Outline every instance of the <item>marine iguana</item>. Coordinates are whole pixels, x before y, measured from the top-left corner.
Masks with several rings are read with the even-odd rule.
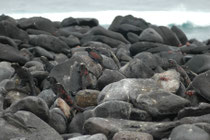
[[[33,77],[29,70],[25,67],[21,67],[18,63],[13,63],[10,65],[14,68],[15,72],[19,78],[20,78],[22,83],[28,83],[31,91],[31,95],[35,96],[36,94],[35,85],[35,81],[34,83]]]

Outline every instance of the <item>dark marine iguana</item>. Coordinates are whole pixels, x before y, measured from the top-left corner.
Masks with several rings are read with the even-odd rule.
[[[35,85],[35,81],[34,83],[33,77],[29,70],[25,67],[21,67],[18,63],[13,63],[10,65],[14,68],[15,72],[19,78],[20,78],[22,83],[28,83],[29,85],[29,87],[31,91],[31,95],[35,96],[36,94]]]
[[[71,93],[69,94],[61,84],[57,82],[57,80],[53,77],[48,77],[47,79],[50,83],[51,84],[51,88],[56,95],[57,96],[56,98],[60,97],[61,98],[71,107],[76,110],[80,112],[83,112],[85,109],[82,108],[76,105],[76,104],[73,97],[72,98]]]

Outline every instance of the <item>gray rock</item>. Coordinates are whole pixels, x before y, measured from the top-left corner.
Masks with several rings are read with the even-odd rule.
[[[68,140],[68,139],[80,136],[82,136],[82,134],[78,133],[70,133],[68,134],[64,134],[60,135],[63,137],[63,140]]]
[[[185,117],[180,120],[180,121],[182,124],[186,124],[201,123],[210,123],[209,116],[210,118],[210,114],[206,114],[206,115],[197,116],[193,117]]]
[[[183,45],[187,43],[188,39],[184,32],[176,26],[172,26],[171,29],[176,35],[180,41]]]
[[[145,94],[154,91],[156,91],[163,88],[159,87],[155,81],[151,79],[137,79],[131,78],[129,79],[124,79],[117,82],[112,83],[104,87],[102,91],[100,93],[98,97],[98,103],[101,103],[106,101],[115,100],[119,100],[134,103],[136,102],[136,98],[141,94]]]
[[[210,139],[210,135],[202,129],[194,125],[186,124],[182,125],[181,125],[174,128],[171,133],[169,139],[172,140],[208,140]]]
[[[210,101],[210,96],[209,92],[210,88],[209,86],[210,82],[210,70],[208,71],[197,76],[196,76],[192,82],[192,86],[195,91],[196,91],[196,93],[200,95],[207,100]]]
[[[112,58],[108,57],[104,55],[101,55],[103,59],[102,62],[101,66],[102,65],[105,69],[117,70],[118,68],[118,67]]]
[[[14,71],[14,69],[12,68],[10,63],[6,62],[0,62],[0,82],[4,80],[4,79],[8,79],[13,75]]]
[[[154,74],[153,70],[147,65],[142,61],[138,59],[134,59],[132,60],[122,67],[121,67],[119,71],[128,78],[149,78],[153,76]]]
[[[18,28],[14,23],[4,20],[5,21],[0,21],[0,35],[6,36],[14,39],[18,39],[26,43],[28,42],[29,38],[28,34],[24,31]]]
[[[22,99],[17,102],[14,103],[5,111],[9,112],[14,113],[20,110],[24,110],[29,111],[33,113],[42,119],[42,120],[47,121],[48,121],[49,115],[49,109],[45,101],[42,99],[38,97],[31,96],[27,96],[29,97],[26,97]]]
[[[117,101],[117,100],[115,101],[108,101],[101,104],[97,106],[92,110],[93,114],[93,117],[112,118],[121,119],[129,119],[130,117],[131,112],[132,108],[132,105],[129,103],[121,101]]]
[[[50,115],[49,122],[48,124],[58,132],[58,133],[63,134],[66,132],[67,124],[67,119],[62,111],[58,108],[54,108],[50,110]]]
[[[62,137],[52,128],[50,126],[35,115],[33,113],[25,111],[19,111],[14,114],[6,114],[2,117],[1,115],[0,120],[0,130],[1,136],[0,134],[0,139],[5,140],[10,140],[14,138],[23,138],[33,140],[50,140],[54,139],[58,140],[62,140]]]
[[[155,139],[160,139],[166,137],[170,134],[171,130],[172,129],[181,124],[177,121],[169,122],[146,122],[134,121],[119,119],[114,119],[102,118],[92,117],[94,118],[90,118],[85,122],[84,127],[86,133],[91,134],[102,133],[106,135],[108,139],[111,139],[114,135],[116,133],[120,131],[128,131],[143,132],[151,134],[154,138]]]
[[[142,94],[137,97],[136,102],[136,106],[141,109],[145,110],[155,118],[156,118],[169,115],[174,115],[176,114],[182,109],[186,106],[189,106],[190,104],[191,103],[187,100],[181,97],[171,93],[163,91],[154,91],[147,94]]]
[[[126,131],[121,131],[117,132],[113,137],[112,140],[121,140],[119,139],[128,140],[153,140],[153,136],[147,133],[138,132]]]
[[[185,65],[186,66],[192,71],[199,74],[200,73],[210,70],[210,56],[205,54],[201,54],[203,55],[196,55],[189,60]]]
[[[184,108],[178,112],[178,117],[177,115],[178,119],[180,119],[186,117],[195,116],[193,117],[198,116],[199,116],[207,114],[210,114],[210,104],[206,103],[200,103],[198,106],[194,107],[188,107]]]
[[[163,43],[164,42],[162,37],[161,37],[159,33],[157,33],[154,29],[150,28],[145,29],[141,34],[140,33],[139,40],[142,41],[155,42],[159,43]]]
[[[73,118],[68,126],[68,132],[71,133],[81,133],[82,135],[83,131],[83,126],[85,121],[84,118],[85,120],[84,115],[83,113],[77,113]]]
[[[119,81],[127,77],[125,77],[125,76],[118,71],[117,70],[113,70],[105,69],[100,77],[99,76],[98,82],[98,86],[101,90],[102,89],[107,85],[111,83]]]
[[[58,38],[54,36],[46,35],[43,34],[39,35],[30,35],[30,38],[29,43],[35,46],[38,46],[43,47],[43,48],[48,50],[51,51],[58,53],[67,53],[67,51],[69,48],[67,44]]]
[[[135,33],[129,32],[128,34],[127,32],[127,36],[128,42],[129,40],[131,44],[132,42],[132,44],[138,42],[139,40],[138,34],[137,36]]]
[[[2,44],[0,42],[0,60],[5,60],[11,62],[17,62],[21,64],[24,64],[29,60],[25,57],[24,57],[22,53],[17,49],[8,45]]]
[[[73,138],[67,140],[107,140],[107,138],[104,134],[98,133],[100,134],[90,135],[86,135],[80,136]]]
[[[53,24],[52,21],[51,21],[48,19],[41,17],[32,17],[30,18],[23,18],[19,20],[18,21],[18,26],[23,29],[27,29],[29,28],[36,29],[48,32],[53,34],[54,33],[56,32],[56,29]]]
[[[56,98],[56,96],[54,92],[50,89],[46,89],[42,91],[41,91],[39,95],[37,96],[43,99],[47,104],[49,108],[50,108],[50,107],[54,102]]]

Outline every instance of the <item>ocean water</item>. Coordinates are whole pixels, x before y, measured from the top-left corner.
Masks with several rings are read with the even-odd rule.
[[[136,17],[142,18],[151,23],[157,25],[162,25],[167,26],[176,25],[182,29],[185,32],[189,39],[194,38],[203,41],[210,38],[210,7],[210,0],[175,0],[171,1],[165,0],[129,0],[107,0],[105,1],[99,0],[44,0],[46,1],[40,0],[33,1],[23,0],[11,0],[3,1],[5,0],[0,0],[0,14],[5,14],[17,19],[24,17],[42,16],[52,20],[53,21],[61,21],[65,18],[70,17],[77,17],[98,18],[100,25],[101,25],[106,27],[110,25],[115,17],[119,15],[125,16],[130,14]]]

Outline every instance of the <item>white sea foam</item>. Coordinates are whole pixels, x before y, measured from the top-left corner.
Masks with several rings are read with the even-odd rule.
[[[149,22],[153,24],[160,25],[167,25],[172,23],[175,24],[182,24],[187,22],[191,22],[195,25],[204,26],[210,25],[210,20],[207,19],[210,17],[210,12],[186,11],[182,9],[183,10],[177,11],[137,11],[117,10],[100,11],[82,12],[73,12],[53,13],[14,13],[6,14],[13,17],[17,19],[24,17],[42,16],[50,19],[53,21],[61,21],[65,18],[70,17],[85,18],[89,17],[90,18],[94,18],[98,19],[101,25],[107,24],[111,24],[111,23],[116,16],[120,15],[124,16],[130,14],[136,17],[142,18]]]

